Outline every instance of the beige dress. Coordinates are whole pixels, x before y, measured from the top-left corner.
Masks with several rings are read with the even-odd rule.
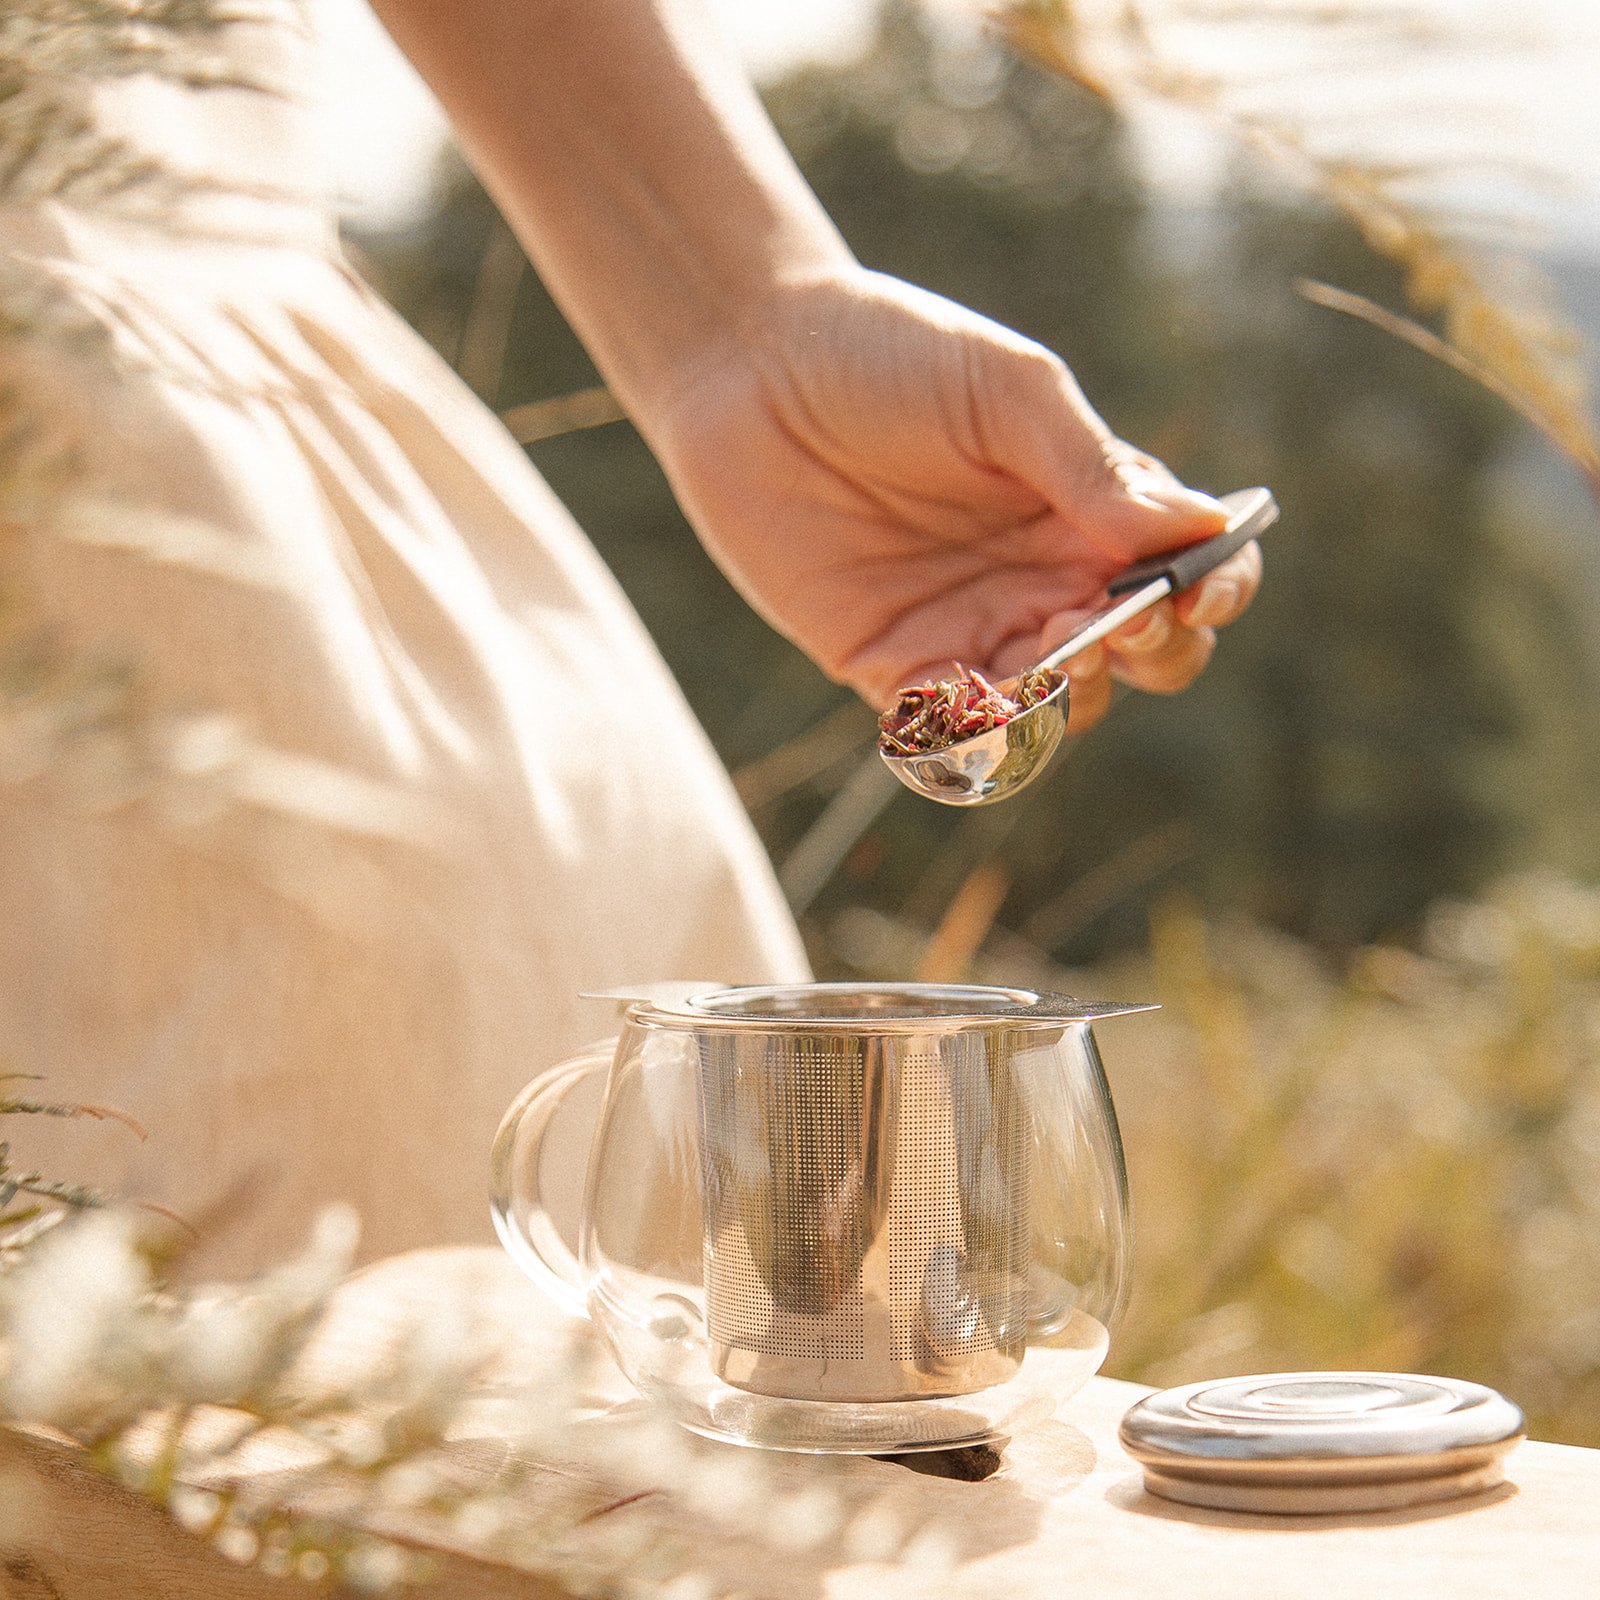
[[[804,955],[747,817],[658,656],[599,559],[496,421],[341,259],[317,191],[305,104],[311,41],[295,4],[197,5],[178,34],[93,29],[54,62],[26,91],[65,141],[33,148],[14,106],[0,122],[0,305],[7,418],[6,683],[0,769],[0,1057],[55,1097],[113,1103],[149,1130],[143,1144],[116,1126],[4,1130],[58,1174],[114,1183],[214,1225],[214,1258],[234,1267],[290,1249],[320,1202],[343,1198],[363,1213],[366,1254],[486,1236],[486,1149],[502,1108],[528,1076],[610,1026],[582,991],[674,975],[746,981],[804,976]],[[7,11],[46,14],[42,0],[16,0]]]

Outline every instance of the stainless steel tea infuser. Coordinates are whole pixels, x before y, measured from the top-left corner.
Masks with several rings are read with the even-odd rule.
[[[716,1373],[741,1389],[799,1398],[865,1401],[972,1392],[1013,1377],[1021,1365],[1030,1314],[1030,1168],[1026,1093],[1015,1064],[1014,1036],[1000,1029],[939,1028],[929,1016],[878,1012],[868,1030],[815,1035],[756,1031],[709,1032],[700,1036],[703,1197],[705,1206],[707,1323]],[[1040,1002],[1035,1015],[1083,1020],[1077,1010]]]
[[[1018,1380],[1028,1342],[1049,1341],[1079,1384],[1098,1367],[1122,1297],[1126,1199],[1120,1145],[1090,1022],[1146,1007],[1091,1004],[1032,991],[952,985],[815,984],[753,989],[659,989],[632,1002],[618,1043],[537,1079],[507,1115],[494,1155],[495,1221],[511,1253],[560,1300],[596,1320],[632,1381],[702,1433],[793,1449],[883,1451],[981,1442],[1013,1424],[1031,1394]],[[604,1074],[607,1090],[592,1144],[577,1251],[556,1237],[541,1184],[546,1128],[579,1080]]]

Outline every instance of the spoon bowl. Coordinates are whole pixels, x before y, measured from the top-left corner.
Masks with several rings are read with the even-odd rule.
[[[901,782],[918,793],[948,805],[968,806],[983,804],[1016,792],[1037,776],[1065,736],[1069,699],[1069,680],[1063,675],[1060,685],[1050,695],[1003,724],[940,749],[899,757],[882,757]],[[996,686],[1009,693],[1014,679]]]

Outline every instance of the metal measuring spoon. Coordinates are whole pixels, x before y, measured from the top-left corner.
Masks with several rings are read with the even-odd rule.
[[[939,749],[899,757],[880,752],[883,762],[904,785],[921,795],[947,805],[970,806],[989,803],[1015,793],[1034,778],[1062,740],[1066,726],[1070,682],[1064,679],[1048,696],[1001,725]],[[1231,515],[1222,533],[1128,567],[1106,586],[1110,601],[1032,670],[1055,669],[1167,595],[1185,591],[1266,529],[1279,516],[1277,504],[1267,488],[1234,491],[1220,499]],[[1004,693],[1015,694],[1016,677],[995,685]]]

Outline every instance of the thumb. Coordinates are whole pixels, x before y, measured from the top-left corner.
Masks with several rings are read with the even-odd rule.
[[[1213,497],[1185,485],[1161,462],[1114,438],[1109,443],[1110,468],[1115,481],[1113,494],[1156,512],[1175,513],[1208,520],[1227,516],[1226,509]]]
[[[1226,525],[1228,512],[1216,499],[1183,485],[1162,462],[1118,438],[1088,402],[1066,364],[1036,347],[1036,359],[1017,363],[993,394],[994,414],[989,436],[1006,459],[1001,463],[1043,497],[1087,547],[1081,554],[1101,556],[1108,574],[1136,560],[1209,537]]]
[[[1107,446],[1107,471],[1097,476],[1089,493],[1072,511],[1061,509],[1080,523],[1088,539],[1115,554],[1124,564],[1212,536],[1228,523],[1228,510],[1215,498],[1185,485],[1160,462],[1113,438]]]

